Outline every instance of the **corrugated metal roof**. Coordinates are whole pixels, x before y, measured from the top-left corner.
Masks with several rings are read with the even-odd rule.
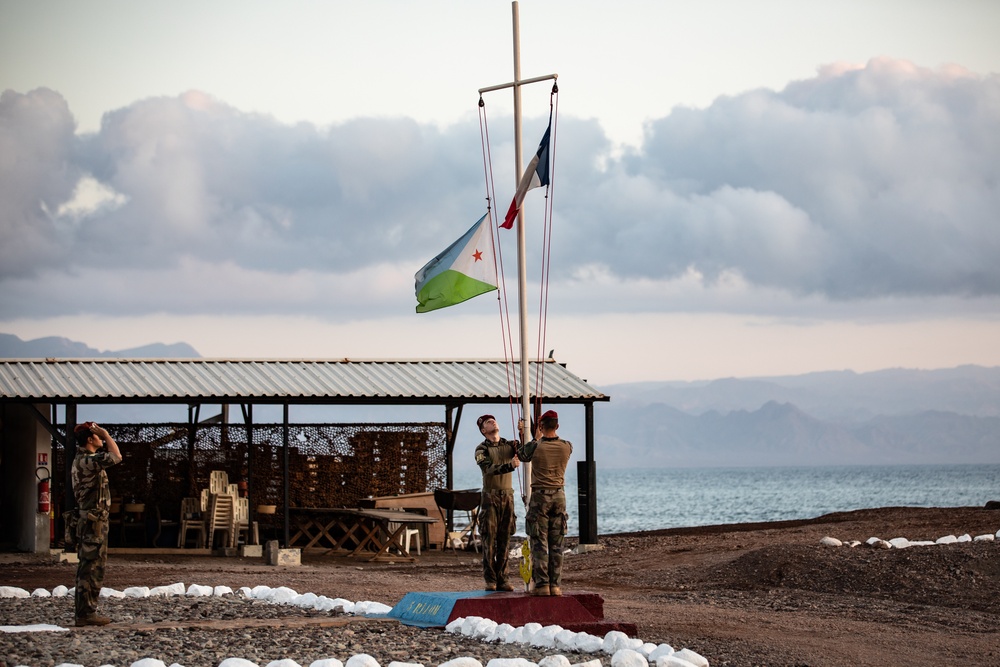
[[[455,399],[467,402],[504,401],[519,388],[519,366],[491,360],[253,360],[199,359],[101,359],[0,359],[0,401],[160,402],[247,401],[305,403],[434,403]],[[544,395],[546,402],[578,402],[605,401],[610,399],[567,370],[564,365],[551,361],[529,364],[530,386],[534,392],[536,371],[543,365]]]

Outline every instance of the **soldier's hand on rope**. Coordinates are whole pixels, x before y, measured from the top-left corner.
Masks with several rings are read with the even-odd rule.
[[[517,455],[515,454],[511,460],[511,464],[514,469],[518,468],[520,464],[520,461]]]

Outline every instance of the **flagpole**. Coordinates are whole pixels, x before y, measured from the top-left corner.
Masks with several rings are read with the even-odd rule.
[[[532,436],[530,429],[531,417],[531,406],[527,323],[526,233],[523,202],[517,213],[518,296],[519,300],[520,372],[521,409],[524,422],[524,426],[519,435],[522,443],[529,441]],[[512,7],[514,78],[512,82],[478,89],[479,94],[509,88],[513,88],[514,104],[515,182],[515,190],[521,177],[522,163],[521,86],[544,81],[558,79],[557,73],[522,80],[520,69],[519,26],[518,1],[513,0]],[[530,470],[530,463],[524,463],[525,485],[525,502],[530,496],[531,487]]]
[[[521,395],[522,412],[524,427],[520,435],[520,440],[523,444],[530,440],[531,409],[529,389],[530,388],[527,325],[526,232],[523,202],[517,217],[517,243],[518,277]],[[520,178],[523,166],[521,112],[521,85],[513,86],[514,114],[515,175],[515,189]],[[517,0],[512,1],[513,64],[514,68],[514,82],[521,82],[519,30],[519,10]],[[524,462],[524,491],[526,500],[531,498],[531,462]]]

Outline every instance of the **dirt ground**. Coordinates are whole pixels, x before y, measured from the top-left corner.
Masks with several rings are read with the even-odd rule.
[[[1000,665],[1000,540],[886,550],[869,547],[832,547],[819,545],[824,536],[864,542],[870,537],[933,540],[946,535],[980,535],[1000,531],[1000,511],[971,508],[883,508],[826,515],[813,520],[687,528],[600,537],[601,550],[565,557],[563,589],[598,592],[604,598],[606,618],[636,623],[642,640],[695,650],[716,665]],[[343,558],[306,555],[300,568],[278,568],[261,565],[259,560],[213,557],[139,556],[111,555],[105,585],[118,589],[176,583],[231,586],[288,586],[300,592],[393,604],[409,591],[477,590],[481,583],[477,554],[430,551],[413,563],[361,563]],[[0,567],[0,584],[26,588],[73,585],[74,567],[5,554]]]

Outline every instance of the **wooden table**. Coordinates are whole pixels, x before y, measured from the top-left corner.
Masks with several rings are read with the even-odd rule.
[[[340,552],[352,557],[358,556],[370,561],[389,557],[388,550],[393,544],[399,544],[399,538],[408,525],[437,523],[438,519],[417,513],[393,510],[357,508],[291,508],[291,517],[295,531],[290,540],[289,546],[305,549],[316,548],[327,548],[326,553]],[[405,559],[411,561],[416,560],[407,553],[400,556],[390,556],[394,560]],[[396,525],[390,530],[390,524]]]

